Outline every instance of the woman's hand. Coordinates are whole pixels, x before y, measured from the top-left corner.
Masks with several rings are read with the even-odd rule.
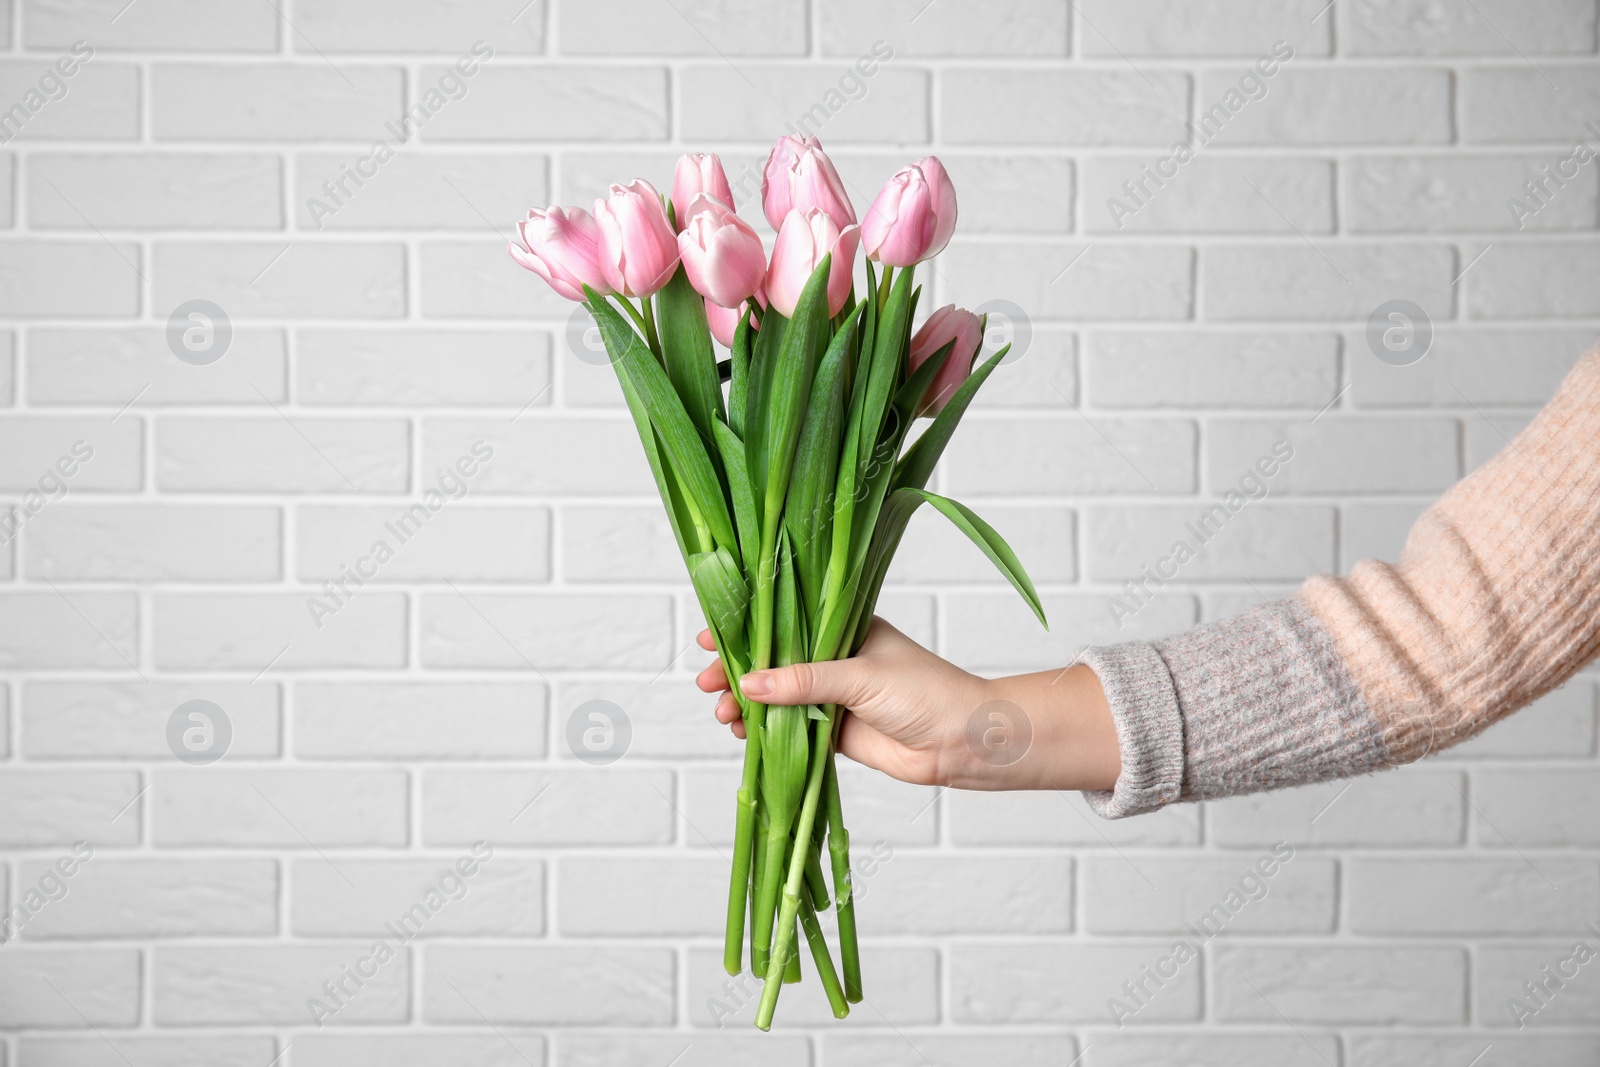
[[[1115,732],[1097,677],[1086,667],[994,680],[982,679],[934,655],[880,618],[855,656],[845,660],[792,666],[748,673],[740,686],[746,698],[770,705],[837,704],[848,710],[840,726],[839,752],[908,783],[979,789],[1110,789],[1121,770]],[[696,681],[703,691],[721,693],[715,716],[743,738],[745,729],[720,661],[703,670]],[[708,630],[698,636],[701,648],[715,650]]]

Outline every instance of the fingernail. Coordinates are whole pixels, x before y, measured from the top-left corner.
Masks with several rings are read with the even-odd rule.
[[[744,676],[741,682],[741,689],[746,696],[759,698],[769,695],[772,690],[770,676],[762,672],[755,672]]]

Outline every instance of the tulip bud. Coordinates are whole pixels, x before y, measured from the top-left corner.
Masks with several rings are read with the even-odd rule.
[[[690,282],[697,291],[722,307],[735,307],[756,292],[765,276],[766,256],[760,237],[724,203],[702,192],[690,204],[685,216],[685,228],[678,238],[679,252]]]
[[[829,215],[840,229],[857,222],[853,208],[835,167],[815,137],[798,138],[785,135],[774,145],[763,171],[763,209],[774,230],[781,229],[783,221],[790,211],[806,211],[814,207]]]
[[[830,316],[840,313],[852,286],[853,261],[860,241],[860,228],[852,224],[840,230],[832,218],[816,207],[803,212],[792,210],[785,219],[775,242],[765,288],[771,306],[786,317],[792,317],[807,280],[826,255],[832,254],[827,286],[827,298]]]
[[[585,301],[583,286],[587,285],[604,295],[614,290],[607,281],[600,264],[599,235],[596,220],[581,208],[552,207],[546,210],[529,210],[528,217],[517,224],[520,242],[508,242],[508,251],[519,265],[539,275],[560,295],[570,300]]]
[[[704,193],[713,196],[730,209],[736,208],[730,187],[720,160],[715,154],[688,153],[681,156],[676,165],[672,195],[676,225],[683,230],[691,204],[697,195]]]
[[[626,186],[612,184],[608,198],[595,202],[595,218],[599,233],[600,264],[606,280],[614,290],[628,297],[648,296],[662,288],[671,278],[679,262],[677,238],[668,221],[658,193],[647,181],[637,180]]]
[[[759,323],[755,320],[749,301],[742,302],[737,308],[726,308],[716,304],[708,299],[705,307],[708,323],[714,337],[722,346],[731,350],[734,343],[741,315],[750,315],[752,329],[759,329]],[[765,302],[758,292],[756,300],[764,306]]]
[[[763,169],[762,190],[763,209],[766,218],[775,231],[780,230],[784,219],[793,207],[791,177],[793,166],[812,138],[798,138],[786,135],[779,138],[770,152]]]
[[[957,217],[955,191],[947,173],[936,157],[929,156],[905,167],[892,176],[873,203],[862,225],[862,239],[868,257],[894,267],[906,267],[930,258],[942,251],[953,232]]]
[[[983,340],[981,321],[976,314],[951,304],[938,309],[924,323],[911,340],[908,372],[912,372],[945,345],[954,342],[952,349],[924,395],[917,414],[933,416],[938,413],[970,374],[972,364]]]

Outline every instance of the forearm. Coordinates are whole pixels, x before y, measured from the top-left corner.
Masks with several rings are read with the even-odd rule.
[[[959,756],[948,776],[950,785],[961,788],[996,790],[1023,789],[1110,789],[1118,781],[1121,765],[1118,738],[1102,686],[1091,668],[1080,666],[981,682],[980,702],[967,722],[964,736],[955,746]]]

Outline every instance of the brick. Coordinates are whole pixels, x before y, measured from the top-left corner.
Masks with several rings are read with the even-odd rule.
[[[1451,75],[1443,69],[1372,68],[1342,69],[1333,66],[1299,70],[1291,63],[1266,82],[1266,93],[1232,112],[1225,103],[1230,92],[1240,93],[1240,71],[1222,70],[1202,74],[1198,90],[1200,129],[1228,145],[1357,144],[1402,144],[1447,143],[1451,138]],[[1329,99],[1341,100],[1341,108],[1326,107]]]
[[[1264,847],[1286,840],[1299,847],[1424,847],[1462,844],[1467,813],[1461,774],[1406,770],[1397,774],[1384,774],[1343,782],[1321,783],[1273,793],[1236,797],[1206,805],[1211,842],[1227,848]]]
[[[364,1032],[354,1035],[323,1033],[300,1033],[294,1039],[296,1067],[428,1067],[452,1060],[487,1067],[546,1067],[545,1041],[541,1035],[520,1033],[478,1034],[452,1031],[433,1033],[413,1029],[396,1033]]]
[[[1326,332],[1113,331],[1092,331],[1085,345],[1089,397],[1098,408],[1301,407],[1318,410],[1333,401],[1339,390],[1339,337]]]
[[[1184,138],[1191,83],[1186,74],[1155,71],[1144,75],[1129,70],[1075,71],[1040,69],[959,68],[946,72],[942,79],[939,123],[944,139],[952,144],[1019,144],[1059,146],[1144,145],[1164,147]],[[1042,107],[995,108],[996,100],[1039,101]]]
[[[471,79],[469,93],[430,118],[421,135],[425,143],[448,141],[509,141],[522,145],[552,141],[660,141],[668,137],[669,92],[667,68],[654,65],[599,65],[545,62],[534,66],[498,62],[485,66]],[[420,85],[435,86],[449,67],[420,67]],[[529,100],[538,100],[541,106],[527,107]]]
[[[490,18],[488,12],[471,5],[441,5],[422,0],[386,3],[381,0],[302,0],[294,11],[299,32],[289,38],[296,51],[383,52],[430,52],[467,53],[476,39],[484,39],[496,53],[536,54],[544,51],[545,2],[538,0],[527,8]]]
[[[642,0],[602,0],[598,2],[561,1],[558,6],[561,29],[561,49],[564,54],[606,56],[639,55],[662,56],[709,56],[804,55],[807,48],[808,13],[802,0],[762,0],[730,9],[701,0],[685,3],[674,9]]]
[[[1423,0],[1357,0],[1338,9],[1340,48],[1344,53],[1379,55],[1476,55],[1593,52],[1597,13],[1585,0],[1543,0],[1533,3],[1489,0],[1478,7],[1429,4]]]
[[[1585,919],[1600,912],[1600,868],[1592,861],[1516,858],[1500,860],[1419,860],[1360,857],[1346,861],[1344,888],[1349,928],[1358,935],[1445,936],[1558,934],[1579,928]]]
[[[37,229],[108,230],[153,229],[277,230],[283,227],[281,164],[276,156],[257,154],[64,153],[31,155],[26,165],[30,227]]]
[[[1195,490],[1195,425],[1184,419],[1134,419],[1077,413],[1071,415],[1001,420],[989,418],[967,420],[947,448],[943,460],[945,489],[960,497],[1015,493],[1084,495],[1166,493],[1185,494]],[[1016,461],[1022,455],[1030,458],[1025,464]]]
[[[1415,522],[1432,502],[1362,502],[1343,506],[1340,533],[1340,573],[1347,573],[1359,561],[1365,559],[1380,559],[1390,562],[1398,561],[1407,536]]]
[[[167,309],[197,297],[209,299],[233,317],[336,318],[384,319],[401,317],[405,311],[405,249],[401,244],[335,241],[190,243],[173,241],[157,243],[154,253],[154,306]]]
[[[7,109],[0,124],[0,133],[19,140],[135,140],[140,134],[140,72],[135,64],[98,60],[68,47],[59,56],[46,59],[17,59],[0,62],[0,97]],[[41,84],[42,77],[60,78],[62,61],[74,72],[64,83],[67,93],[36,107],[28,94],[41,94],[51,86]]]
[[[1404,1067],[1423,1062],[1469,1062],[1472,1056],[1481,1054],[1489,1041],[1478,1036],[1464,1037],[1358,1034],[1347,1039],[1351,1067]],[[1493,1041],[1496,1063],[1511,1067],[1586,1067],[1600,1057],[1600,1037],[1531,1037],[1519,1035],[1513,1041],[1498,1037]]]
[[[135,1026],[139,1018],[140,988],[140,953],[133,949],[25,949],[15,946],[0,956],[0,1026],[8,1029],[28,1027],[70,1029]]]
[[[1594,754],[1596,731],[1595,719],[1596,697],[1592,684],[1584,678],[1574,678],[1512,715],[1507,716],[1473,740],[1440,753],[1443,758],[1488,759],[1585,759]],[[1485,779],[1476,780],[1477,802],[1481,805],[1484,799]],[[1550,818],[1551,812],[1545,811],[1540,818]]]
[[[1383,233],[1457,231],[1520,232],[1526,230],[1593,230],[1596,225],[1596,198],[1600,185],[1593,168],[1581,169],[1558,151],[1545,156],[1359,157],[1343,163],[1341,198],[1346,225],[1351,231]],[[1546,203],[1529,195],[1523,188],[1528,181],[1549,182]],[[1577,171],[1558,188],[1544,176],[1550,169],[1567,170]]]
[[[573,417],[529,413],[513,423],[503,419],[426,419],[422,426],[422,477],[425,484],[435,480],[440,469],[451,466],[479,440],[486,441],[495,451],[492,463],[486,463],[481,477],[475,479],[475,490],[482,493],[515,493],[539,496],[637,496],[654,501],[655,488],[634,424],[625,414],[618,417]]]
[[[546,689],[540,684],[513,682],[406,682],[309,682],[297,684],[294,691],[294,752],[299,759],[539,759],[545,756]]]
[[[504,845],[555,845],[588,846],[665,844],[672,840],[675,819],[672,798],[675,787],[669,771],[614,769],[499,771],[480,770],[442,770],[426,772],[423,783],[422,838],[429,847],[468,845],[481,839]]]
[[[1207,482],[1215,488],[1234,482],[1279,442],[1288,441],[1293,449],[1293,457],[1283,462],[1271,485],[1277,493],[1420,493],[1446,489],[1459,478],[1458,427],[1452,419],[1407,416],[1402,418],[1328,416],[1316,422],[1217,420],[1207,425]],[[1394,462],[1397,456],[1406,457],[1404,465]]]
[[[369,591],[339,603],[328,615],[328,601],[319,594],[177,593],[156,595],[153,606],[154,660],[162,669],[230,669],[250,671],[314,669],[332,667],[398,668],[406,665],[407,607],[404,595]],[[307,602],[315,598],[322,606],[315,614]]]
[[[854,842],[853,859],[872,860],[871,876],[863,879],[862,899],[871,898],[873,934],[926,936],[1024,934],[1045,935],[1067,932],[1073,928],[1072,862],[1063,857],[985,852],[953,855],[894,850],[879,860],[863,842]]]
[[[158,1026],[303,1025],[320,1021],[330,1025],[407,1021],[411,960],[409,950],[389,944],[394,957],[377,964],[369,942],[323,946],[234,944],[197,947],[158,946],[154,953],[152,993],[154,1019]],[[337,1007],[322,989],[323,983],[339,981],[346,968],[376,971]],[[313,1011],[306,1002],[315,997],[334,1012],[331,1016]]]
[[[562,1032],[556,1035],[558,1056],[562,1067],[608,1067],[620,1063],[668,1063],[673,1055],[682,1053],[687,1046],[685,1040],[676,1034],[652,1035],[622,1034],[614,1035],[589,1035]],[[737,1035],[717,1036],[697,1033],[692,1044],[695,1063],[711,1067],[739,1067],[754,1061],[772,1067],[811,1067],[810,1040],[801,1036]]]
[[[661,505],[653,503],[633,506],[574,505],[563,508],[561,519],[561,554],[564,578],[577,582],[679,582],[685,577],[684,563],[672,535],[670,524]]]
[[[1044,594],[1041,598],[1051,628],[1047,634],[1021,599],[1009,591],[1005,594],[952,594],[946,597],[946,620],[940,652],[968,667],[999,670],[1035,670],[1070,664],[1078,649],[1086,645],[1155,638],[1188,629],[1195,622],[1195,603],[1187,596],[1160,593],[1131,616],[1112,613],[1109,602],[1115,594]]]
[[[1600,834],[1592,822],[1577,817],[1588,801],[1600,795],[1600,774],[1585,770],[1542,769],[1535,771],[1480,771],[1475,775],[1472,789],[1474,834],[1482,846],[1498,849],[1586,846],[1600,840]],[[1561,862],[1541,857],[1533,863],[1560,884],[1575,880],[1550,869]],[[1537,879],[1538,887],[1549,888],[1519,860],[1516,875],[1526,871]],[[1540,901],[1539,909],[1554,908],[1554,900]],[[1585,915],[1600,909],[1592,907]]]
[[[278,508],[161,504],[67,504],[44,510],[29,524],[23,559],[29,576],[60,581],[277,581],[280,577],[280,513]]]
[[[373,407],[460,406],[548,406],[552,379],[550,338],[547,334],[515,331],[424,329],[408,327],[397,329],[302,329],[296,332],[297,400],[300,404]]]
[[[1333,169],[1328,161],[1312,159],[1236,159],[1202,154],[1183,164],[1168,152],[1146,157],[1110,157],[1087,160],[1084,170],[1085,227],[1089,233],[1295,233],[1330,233],[1334,228]]]
[[[547,156],[528,153],[435,153],[403,148],[385,160],[366,152],[307,153],[297,156],[295,186],[303,199],[292,207],[298,230],[478,230],[487,218],[496,226],[509,227],[532,207],[551,202],[546,180]]]
[[[1470,317],[1482,319],[1542,319],[1593,318],[1600,315],[1600,293],[1583,282],[1584,272],[1600,270],[1600,242],[1530,242],[1493,248],[1464,278],[1463,305]],[[1473,246],[1463,249],[1463,255],[1474,256],[1481,250]]]
[[[346,64],[339,67],[309,60],[295,63],[269,62],[237,64],[189,63],[158,63],[151,69],[153,130],[156,140],[312,141],[351,140],[365,143],[384,134],[385,124],[400,119],[404,79],[401,67]]]
[[[142,485],[143,424],[136,418],[125,417],[112,421],[102,417],[0,415],[0,489],[23,494],[36,489],[43,495],[52,496],[49,480],[41,487],[40,482],[47,474],[69,486],[67,492],[103,490],[137,491]],[[19,503],[33,508],[26,495]]]
[[[723,933],[726,916],[726,893],[714,891],[726,886],[728,865],[723,858],[664,853],[624,857],[564,857],[557,867],[557,928],[563,937],[715,937]]]
[[[606,701],[628,718],[630,736],[626,754],[649,759],[739,759],[743,753],[743,743],[715,726],[711,718],[713,698],[697,690],[689,679],[666,676],[653,681],[577,681],[561,683],[556,704],[556,758],[570,761],[584,751],[572,748],[572,731],[600,725],[583,707],[591,701]],[[681,665],[691,671],[711,661],[711,657],[697,649],[682,649]],[[615,709],[606,714],[615,718]]]
[[[1461,949],[1389,946],[1337,947],[1307,946],[1262,948],[1221,945],[1213,948],[1213,1003],[1217,1019],[1224,1022],[1290,1022],[1376,1025],[1461,1023],[1465,1021],[1467,962]]]
[[[1473,983],[1475,1012],[1481,1023],[1493,1029],[1518,1028],[1577,1027],[1591,1034],[1600,1019],[1600,988],[1592,980],[1592,958],[1586,963],[1576,963],[1572,959],[1577,942],[1586,943],[1593,952],[1593,930],[1588,928],[1570,938],[1530,944],[1479,946],[1474,955]],[[1542,998],[1532,997],[1525,986],[1531,981],[1536,989],[1549,982]],[[1555,985],[1562,970],[1570,977],[1560,986]]]
[[[1134,820],[1105,820],[1094,814],[1079,793],[1053,792],[991,792],[954,790],[941,794],[953,844],[964,847],[1060,846],[1089,849],[1121,846],[1164,847],[1200,844],[1200,807],[1196,805],[1172,805]]]
[[[843,758],[837,761],[844,818],[851,835],[853,876],[858,892],[863,892],[872,868],[865,860],[892,850],[934,845],[938,840],[939,818],[936,801],[945,794],[904,783]],[[684,771],[686,804],[682,805],[688,845],[694,848],[724,848],[733,844],[735,825],[735,799],[740,779],[738,767],[700,767]]]
[[[1474,471],[1511,446],[1514,439],[1532,420],[1532,413],[1509,414],[1485,418],[1476,414],[1466,422],[1464,429],[1463,452],[1466,467],[1469,472]]]
[[[1394,299],[1407,299],[1419,305],[1436,320],[1449,318],[1453,304],[1450,284],[1457,270],[1453,251],[1445,245],[1382,245],[1328,242],[1320,247],[1299,244],[1219,246],[1202,251],[1201,300],[1209,319],[1263,321],[1344,319],[1365,322],[1378,306]]]
[[[125,9],[122,0],[23,0],[24,37],[29,48],[67,49],[80,39],[89,39],[96,50],[211,51],[272,52],[278,48],[278,19],[272,10],[241,9],[221,19],[205,0],[156,0]]]
[[[79,319],[130,318],[139,315],[143,253],[135,243],[77,239],[45,240],[11,238],[0,241],[0,315],[21,319],[65,317]]]
[[[1068,943],[997,944],[959,943],[949,949],[952,1019],[961,1024],[1093,1023],[1105,1025],[1115,1021],[1107,1005],[1112,998],[1125,998],[1121,983],[1141,978],[1143,968],[1176,970],[1131,1018],[1124,1017],[1127,1024],[1166,1023],[1199,1020],[1201,1009],[1201,960],[1191,959],[1180,965],[1169,955],[1175,950],[1172,942],[1100,944]]]
[[[16,339],[14,334],[5,331],[0,333],[0,406],[10,407],[14,402],[16,375]]]
[[[1275,3],[1270,0],[1225,0],[1200,7],[1177,0],[1159,0],[1140,11],[1106,0],[1089,0],[1079,6],[1081,45],[1084,55],[1106,58],[1129,56],[1234,56],[1270,59],[1275,44],[1287,41],[1299,55],[1328,55],[1331,19],[1314,21],[1321,7],[1319,0],[1295,0],[1291,3]]]
[[[979,413],[1005,413],[1018,408],[1074,408],[1080,402],[1078,345],[1076,336],[1066,331],[1046,326],[1036,326],[1019,318],[1007,321],[1019,308],[995,302],[981,307],[989,316],[985,352],[992,356],[1004,345],[1012,345],[1012,349],[976,396],[970,410]]]
[[[879,40],[893,50],[895,58],[931,56],[1064,57],[1070,53],[1070,12],[1045,0],[1029,0],[1009,5],[1004,18],[989,18],[981,4],[966,0],[923,7],[915,0],[897,0],[864,8],[844,0],[825,0],[820,6],[820,45],[824,56],[854,57],[868,54]]]
[[[277,932],[277,863],[266,859],[126,860],[97,856],[81,865],[66,883],[68,895],[34,915],[21,932],[28,939],[83,938],[119,939],[222,936],[269,936]],[[51,862],[18,864],[19,884],[32,887],[48,872],[58,872]]]
[[[259,405],[286,400],[287,359],[285,335],[281,330],[235,327],[224,355],[214,363],[198,367],[178,359],[168,345],[165,328],[132,327],[113,329],[35,329],[28,333],[26,348],[29,402],[34,405],[106,405],[116,412],[132,402],[136,408],[188,404],[230,404]]]
[[[63,591],[20,591],[0,594],[0,669],[48,670],[57,669],[137,670],[140,646],[137,596],[131,593]]]
[[[429,1024],[462,1024],[501,1023],[574,1026],[667,1026],[673,1022],[676,985],[675,953],[671,949],[574,946],[494,947],[433,946],[427,950],[421,997],[421,1016]]]
[[[1035,319],[1108,320],[1184,320],[1191,316],[1194,263],[1193,251],[1185,247],[1150,245],[1129,246],[1068,244],[1052,242],[1022,244],[963,244],[942,265],[950,297],[974,306],[993,293],[1003,293]]]
[[[507,594],[426,594],[420,599],[421,659],[426,666],[438,668],[481,668],[545,670],[616,669],[660,670],[670,657],[671,601],[666,596],[573,594],[511,595]]]
[[[939,957],[932,947],[875,945],[865,942],[861,955],[869,968],[863,979],[866,994],[872,1002],[854,1008],[845,1020],[835,1020],[809,959],[802,961],[803,974],[809,973],[811,980],[785,989],[778,1008],[779,1017],[790,1026],[826,1027],[830,1033],[859,1028],[907,1027],[932,1024],[939,1020]],[[731,979],[723,969],[721,947],[689,949],[686,1004],[688,1024],[697,1031],[732,1029],[735,1034],[753,1028],[762,983],[748,973]]]
[[[279,1053],[272,1037],[224,1037],[220,1036],[172,1037],[121,1033],[101,1034],[89,1037],[25,1037],[19,1044],[21,1061],[33,1067],[118,1067],[130,1062],[146,1067],[187,1067],[202,1063],[212,1067],[258,1067]]]
[[[1214,1033],[1100,1034],[1094,1038],[1091,1067],[1140,1067],[1160,1063],[1182,1063],[1189,1067],[1323,1067],[1338,1062],[1337,1038],[1330,1034],[1234,1034]]]
[[[1592,64],[1561,66],[1544,63],[1535,67],[1517,62],[1507,67],[1474,66],[1461,74],[1460,99],[1462,140],[1469,142],[1526,142],[1547,141],[1566,146],[1585,137],[1585,123],[1593,120],[1600,102],[1600,73]],[[1524,20],[1519,17],[1510,24],[1519,26]]]
[[[1012,1067],[1048,1067],[1071,1062],[1078,1053],[1078,1047],[1069,1035],[1048,1033],[1020,1035],[997,1034],[969,1035],[930,1033],[887,1035],[858,1034],[844,1035],[829,1033],[822,1040],[828,1067],[961,1067],[993,1057],[989,1062],[1000,1062]]]
[[[180,706],[192,700],[208,700],[223,709],[232,734],[226,754],[243,759],[278,757],[280,724],[278,687],[272,683],[137,681],[126,682],[29,681],[23,686],[21,704],[22,748],[29,759],[130,759],[163,760],[172,757],[167,738],[168,721]]]
[[[1352,400],[1359,407],[1434,406],[1490,408],[1517,405],[1537,406],[1548,400],[1593,338],[1583,330],[1487,328],[1461,329],[1447,327],[1436,332],[1428,355],[1412,365],[1397,367],[1369,357],[1363,336],[1351,338]]]
[[[1086,550],[1089,579],[1114,585],[1154,573],[1158,579],[1184,582],[1272,578],[1287,580],[1334,569],[1335,517],[1333,507],[1253,503],[1240,494],[1240,510],[1236,512],[1226,503],[1210,500],[1188,505],[1153,505],[1130,507],[1091,507],[1086,514]],[[1272,490],[1272,480],[1256,477],[1248,488],[1264,496]],[[1180,545],[1193,557],[1183,563]]]
[[[294,849],[342,846],[404,846],[407,842],[407,773],[399,770],[225,770],[213,768],[205,772],[157,771],[151,794],[155,843],[161,847],[248,846]]]
[[[432,319],[566,319],[581,312],[530,272],[520,269],[507,255],[504,243],[483,240],[459,241],[436,239],[421,241],[420,266],[420,297],[423,316]],[[514,220],[506,220],[501,230],[508,241],[515,235]],[[605,373],[614,376],[614,371],[605,366]]]
[[[7,816],[0,828],[0,845],[9,848],[68,848],[81,840],[99,848],[131,845],[139,842],[142,786],[139,773],[132,771],[75,770],[51,771],[10,769],[0,772],[0,794]]]
[[[409,481],[409,425],[401,419],[350,418],[283,413],[253,417],[173,417],[159,423],[156,434],[156,479],[162,490],[181,492],[208,491],[273,493],[404,493]]]
[[[1198,934],[1223,937],[1263,934],[1328,934],[1335,929],[1337,866],[1329,859],[1265,850],[1217,859],[1186,857],[1097,855],[1085,858],[1080,865],[1083,889],[1084,926],[1090,933],[1106,935]]]
[[[930,509],[920,509],[909,525],[889,571],[887,581],[891,584],[909,583],[928,584],[968,583],[991,585],[1006,581],[989,560],[949,521]],[[1073,582],[1076,578],[1076,547],[1073,511],[1055,506],[1011,507],[984,507],[983,518],[1006,538],[1035,583]]]
[[[445,501],[431,514],[426,503],[405,509],[394,505],[361,507],[306,507],[297,511],[297,568],[302,581],[315,586],[349,571],[376,583],[412,581],[499,582],[545,582],[550,578],[550,512],[544,508],[479,507]],[[462,479],[453,484],[464,485],[462,496],[470,495],[471,480]]]
[[[495,854],[491,844],[427,859],[381,860],[340,858],[337,869],[320,858],[292,860],[289,887],[291,930],[297,937],[410,938],[463,937],[536,937],[544,934],[544,865],[541,861],[515,859]]]
[[[739,67],[725,63],[685,65],[678,77],[679,136],[692,141],[731,140],[767,141],[780,131],[822,136],[828,144],[859,143],[927,144],[931,134],[930,72],[868,57],[867,62],[874,72],[868,77],[853,63],[834,61],[817,64],[766,63]]]

